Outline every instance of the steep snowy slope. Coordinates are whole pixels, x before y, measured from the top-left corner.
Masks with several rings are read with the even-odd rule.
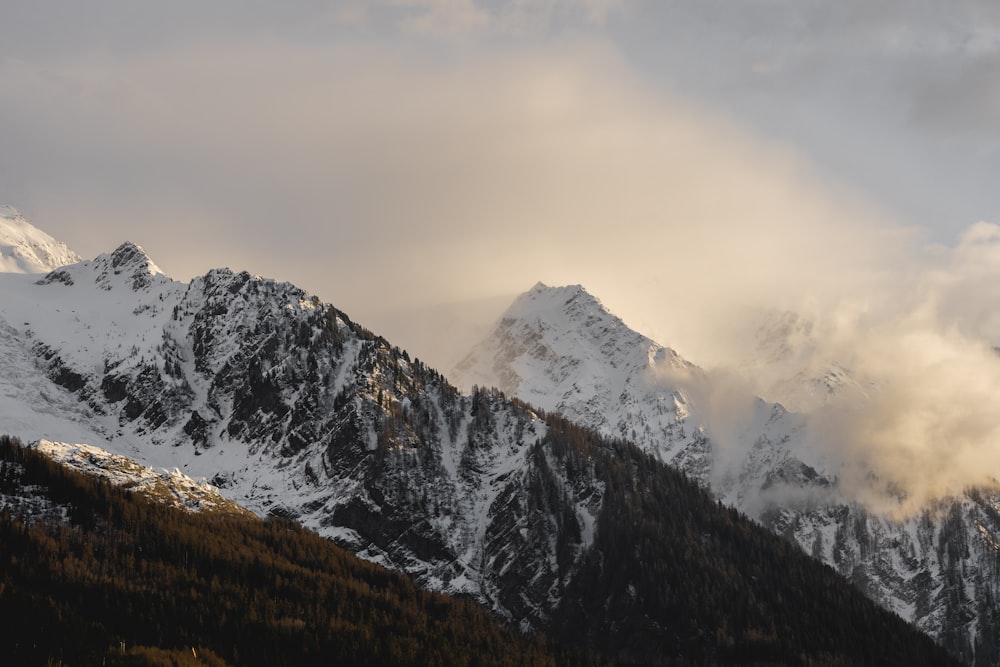
[[[916,624],[970,664],[996,664],[1000,642],[998,595],[1000,591],[1000,489],[970,490],[965,497],[927,509],[923,514],[901,523],[871,512],[839,488],[837,470],[810,453],[803,440],[808,424],[805,418],[749,395],[741,397],[667,349],[631,330],[579,286],[550,288],[540,283],[510,305],[493,330],[457,367],[451,377],[466,385],[494,385],[545,410],[557,412],[609,436],[627,438],[712,489],[720,498],[744,511],[847,576],[875,600]],[[794,352],[786,348],[797,321],[779,321],[765,338],[766,351],[783,356]],[[864,391],[862,386],[845,374],[843,382],[821,387],[822,381],[809,382],[805,399],[818,400],[828,391]]]
[[[0,279],[5,307],[0,312],[0,357],[4,365],[4,372],[0,374],[0,419],[12,430],[35,431],[37,426],[44,422],[46,435],[58,440],[99,444],[103,442],[86,423],[88,410],[69,394],[39,375],[31,341],[23,335],[27,320],[23,315],[20,320],[13,317],[15,301],[23,300],[30,284],[38,280],[40,276],[61,266],[77,262],[81,259],[64,244],[33,226],[11,206],[0,206]],[[22,304],[28,309],[39,315],[46,310],[35,304]],[[55,326],[59,326],[59,313],[53,313]]]
[[[45,273],[58,267],[80,261],[80,257],[65,245],[30,224],[17,210],[10,206],[0,206],[0,272],[9,273]]]

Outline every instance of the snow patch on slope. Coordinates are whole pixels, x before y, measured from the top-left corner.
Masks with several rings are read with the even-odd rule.
[[[249,511],[222,496],[216,487],[204,482],[197,482],[176,469],[155,471],[152,467],[144,466],[125,456],[109,452],[101,448],[84,444],[70,444],[41,440],[31,446],[57,462],[79,471],[106,479],[115,485],[178,508],[188,511],[210,511],[252,515]]]

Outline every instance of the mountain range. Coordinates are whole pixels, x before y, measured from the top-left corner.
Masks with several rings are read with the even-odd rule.
[[[694,388],[641,382],[641,368],[704,390],[710,378],[674,353],[630,331],[577,287],[561,293],[538,285],[526,298],[575,306],[555,331],[522,329],[518,312],[505,316],[510,374],[506,391],[478,387],[463,395],[443,376],[333,307],[291,285],[219,268],[183,284],[166,277],[140,247],[129,242],[90,261],[37,249],[62,247],[8,209],[0,226],[0,250],[16,259],[0,277],[0,429],[30,440],[83,444],[100,449],[39,444],[40,448],[82,469],[118,455],[204,483],[260,516],[291,518],[370,561],[406,573],[428,589],[475,600],[521,632],[544,632],[601,653],[641,663],[758,661],[797,664],[938,664],[944,659],[892,614],[880,611],[830,570],[720,503],[696,482],[733,505],[765,496],[755,515],[779,533],[820,535],[819,556],[858,549],[857,562],[867,565],[871,542],[855,519],[842,539],[842,524],[805,524],[815,516],[793,508],[785,513],[771,502],[778,486],[826,488],[835,484],[792,450],[798,417],[764,401],[753,401],[749,423],[750,455],[740,466],[718,468],[720,442],[708,428]],[[988,656],[987,619],[993,604],[963,578],[956,606],[941,598],[956,592],[935,576],[986,563],[973,538],[986,523],[966,524],[964,515],[953,523],[973,537],[947,541],[934,521],[910,542],[914,567],[925,567],[925,546],[939,556],[923,587],[911,582],[914,608],[928,608],[948,622],[952,607],[974,617],[953,625],[965,643],[954,645],[946,631],[936,637],[970,664]],[[878,628],[878,642],[858,634],[858,627]],[[531,374],[518,371],[517,359],[534,363]],[[609,363],[615,372],[593,381]],[[968,497],[970,511],[987,506]],[[848,515],[870,519],[847,504]]]

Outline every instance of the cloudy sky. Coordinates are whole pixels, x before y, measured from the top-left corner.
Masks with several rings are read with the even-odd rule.
[[[629,323],[703,366],[750,368],[761,393],[839,364],[870,396],[864,403],[826,406],[817,417],[829,451],[845,452],[932,494],[1000,471],[1000,362],[992,349],[1000,340],[1000,7],[989,0],[374,0],[196,0],[147,3],[118,0],[5,0],[0,5],[0,199],[87,257],[110,251],[125,239],[140,243],[169,275],[183,281],[220,265],[294,282],[445,371],[514,296],[538,282],[583,284]],[[782,362],[755,363],[753,335],[763,314],[794,313]]]
[[[806,308],[909,276],[957,247],[971,224],[1000,220],[1000,9],[987,1],[613,0],[335,0],[168,2],[6,0],[0,7],[0,198],[87,257],[111,250],[125,238],[143,245],[168,275],[184,280],[221,264],[297,283],[441,366],[459,344],[444,341],[431,322],[454,322],[456,303],[476,322],[489,321],[510,297],[536,283],[581,283],[634,325],[707,365],[725,356],[721,318],[746,307]]]

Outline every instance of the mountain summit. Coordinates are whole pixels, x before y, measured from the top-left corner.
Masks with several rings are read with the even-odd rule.
[[[459,363],[455,375],[460,385],[465,377],[483,377],[492,372],[495,386],[507,392],[518,393],[527,401],[536,395],[545,403],[555,393],[560,395],[573,388],[572,381],[579,373],[567,367],[561,372],[547,374],[548,384],[539,383],[538,370],[555,362],[573,360],[575,364],[610,366],[620,370],[619,379],[624,379],[638,369],[668,370],[692,372],[697,368],[670,350],[628,328],[622,320],[607,310],[599,300],[579,285],[550,287],[540,282],[516,299],[501,317],[499,324],[485,341]]]
[[[609,437],[619,437],[642,443],[658,443],[654,448],[660,458],[685,468],[688,473],[706,483],[708,474],[707,440],[697,421],[689,418],[693,408],[692,395],[703,382],[703,372],[673,351],[630,329],[579,284],[553,288],[540,282],[513,302],[490,334],[459,363],[449,377],[461,386],[495,386],[503,392],[592,428]]]
[[[163,284],[171,282],[147,254],[143,248],[131,242],[124,242],[113,252],[100,255],[93,260],[81,261],[49,273],[40,282],[44,284],[59,282],[71,285],[77,280],[94,281],[102,290],[110,291],[119,283],[127,285],[133,290],[147,290],[155,283]]]
[[[46,273],[61,266],[78,262],[82,259],[67,246],[32,225],[13,207],[5,205],[0,207],[0,273]]]

